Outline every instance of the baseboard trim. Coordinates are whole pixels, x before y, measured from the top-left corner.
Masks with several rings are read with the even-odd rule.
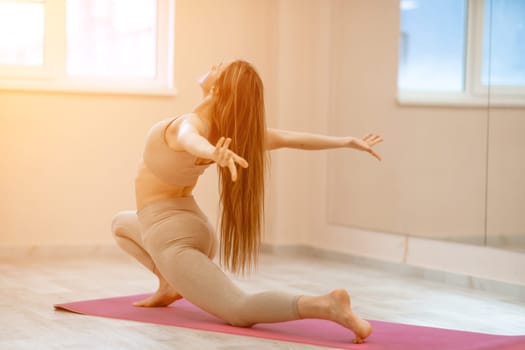
[[[310,257],[349,263],[388,272],[394,275],[417,278],[460,287],[474,289],[525,300],[525,286],[473,276],[455,273],[402,263],[381,260],[373,258],[344,253],[302,245],[275,245],[264,243],[261,250],[264,253],[280,256],[294,257]],[[57,258],[66,259],[92,257],[100,257],[129,258],[117,245],[98,245],[90,246],[86,245],[64,246],[51,245],[49,246],[0,246],[0,261],[33,258]]]
[[[0,246],[0,260],[6,260],[30,258],[81,258],[90,256],[95,257],[99,256],[110,257],[120,257],[124,254],[118,246],[114,245],[46,245],[42,246]]]
[[[417,278],[449,285],[478,290],[525,300],[525,286],[473,276],[466,275],[411,265],[406,263],[401,263],[389,261],[385,261],[369,257],[360,256],[317,248],[304,245],[280,245],[262,244],[262,252],[279,256],[284,256],[311,257],[348,263],[388,272],[394,275]]]

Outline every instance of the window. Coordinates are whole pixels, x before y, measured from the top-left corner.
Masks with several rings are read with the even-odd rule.
[[[173,95],[174,0],[4,0],[0,0],[0,89],[24,89],[137,93]]]
[[[434,91],[450,91],[455,92],[464,90],[464,63],[466,36],[466,0],[424,0],[422,1],[402,1],[400,56],[399,75],[399,88],[405,90]],[[430,80],[424,77],[433,77]]]
[[[521,0],[400,0],[401,14],[398,81],[399,99],[402,103],[421,103],[487,105],[489,95],[491,104],[525,106],[525,1]]]
[[[0,64],[5,65],[39,65],[43,64],[44,39],[44,8],[43,3],[20,3],[0,2]]]
[[[525,1],[521,0],[486,0],[484,11],[484,25],[483,66],[484,64],[482,81],[485,86],[489,84],[497,86],[506,86],[510,87],[515,86],[525,87]]]

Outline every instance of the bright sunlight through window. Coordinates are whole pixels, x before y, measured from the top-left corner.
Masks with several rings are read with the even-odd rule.
[[[0,88],[75,91],[114,92],[174,95],[173,80],[174,0],[0,0]]]
[[[67,73],[72,76],[117,77],[131,77],[154,78],[156,73],[156,44],[157,40],[156,25],[156,17],[157,9],[155,0],[67,0],[66,26],[67,38]]]
[[[39,65],[43,65],[44,37],[44,6],[42,2],[21,3],[5,2],[0,2],[0,64]]]

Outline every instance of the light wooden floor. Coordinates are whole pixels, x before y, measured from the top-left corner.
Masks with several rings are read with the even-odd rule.
[[[156,283],[147,271],[121,252],[64,258],[34,257],[12,258],[0,260],[0,349],[156,349],[324,349],[313,346],[206,332],[194,330],[85,316],[53,310],[53,304],[57,303],[148,292],[155,290]],[[248,281],[239,280],[239,284],[247,290],[253,291],[269,289],[284,290],[302,294],[326,292],[337,287],[347,288],[352,295],[354,308],[364,318],[500,334],[525,334],[525,300],[408,277],[401,277],[383,270],[334,261],[302,257],[280,257],[266,254],[262,257],[260,270]]]

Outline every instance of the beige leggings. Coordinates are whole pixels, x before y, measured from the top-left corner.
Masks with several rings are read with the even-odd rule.
[[[235,326],[247,327],[257,323],[270,323],[300,319],[297,307],[298,296],[272,291],[253,294],[247,294],[237,287],[212,260],[215,254],[217,245],[214,230],[192,197],[184,197],[175,199],[161,200],[148,205],[136,213],[132,211],[124,211],[117,214],[113,221],[112,230],[119,246],[153,272],[157,269],[169,284],[188,301],[208,312]]]

